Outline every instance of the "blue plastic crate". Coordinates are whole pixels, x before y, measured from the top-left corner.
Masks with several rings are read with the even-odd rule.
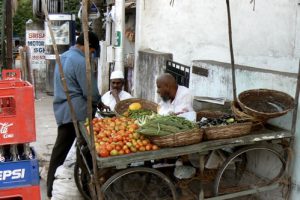
[[[26,186],[35,185],[39,185],[39,171],[38,160],[36,159],[33,159],[29,160],[22,160],[14,162],[6,162],[0,163],[0,190],[3,189],[9,188]]]

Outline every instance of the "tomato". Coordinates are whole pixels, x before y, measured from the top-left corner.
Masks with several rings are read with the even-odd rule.
[[[128,147],[132,147],[132,143],[131,142],[127,142],[126,144]]]
[[[140,146],[142,147],[139,147],[139,151],[145,151],[146,150],[144,146]]]
[[[133,134],[133,138],[135,139],[139,139],[140,135],[139,133],[135,132]]]
[[[153,145],[152,148],[152,150],[158,150],[159,149],[157,145]]]
[[[152,150],[152,145],[151,144],[147,144],[145,147],[145,148],[147,151]]]
[[[125,154],[128,154],[132,152],[128,149],[126,149],[124,150]]]
[[[117,141],[122,141],[123,139],[121,135],[117,135],[116,137]]]
[[[109,152],[113,150],[113,146],[110,144],[106,144],[106,150],[109,151]]]
[[[118,151],[119,151],[123,148],[119,145],[116,145],[115,149]]]
[[[134,123],[130,125],[131,126],[128,126],[134,130],[138,129],[140,127],[136,124]]]
[[[99,153],[101,157],[108,157],[109,155],[109,151],[105,150],[106,149],[101,149]]]
[[[130,148],[131,152],[136,152],[137,150],[135,147],[131,146]]]
[[[114,149],[110,151],[110,155],[114,156],[118,155],[118,151],[115,149]]]
[[[142,144],[145,145],[149,144],[150,143],[149,140],[145,139],[143,141],[142,139]]]

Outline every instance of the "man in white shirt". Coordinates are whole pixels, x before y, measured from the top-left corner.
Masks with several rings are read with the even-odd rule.
[[[124,75],[122,71],[113,71],[111,74],[110,78],[111,82],[111,90],[107,92],[101,97],[102,101],[105,105],[109,106],[112,111],[114,110],[116,103],[120,102],[119,101],[127,99],[132,98],[131,94],[123,90],[124,82]]]
[[[159,103],[159,108],[158,113],[162,115],[164,115],[173,114],[187,116],[184,114],[188,113],[191,114],[193,119],[191,120],[194,120],[195,114],[193,107],[193,97],[188,88],[177,84],[175,79],[172,75],[168,73],[164,73],[158,77],[156,81],[157,87],[157,92],[163,100]]]

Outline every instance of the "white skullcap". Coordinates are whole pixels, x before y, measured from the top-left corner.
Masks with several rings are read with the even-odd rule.
[[[124,76],[122,71],[113,71],[111,74],[110,79],[124,79]]]

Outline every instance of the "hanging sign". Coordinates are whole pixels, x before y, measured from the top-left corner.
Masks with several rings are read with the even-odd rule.
[[[91,1],[91,6],[88,11],[88,19],[96,19],[100,17],[100,13],[96,5],[92,2]],[[82,15],[82,2],[79,10],[78,13],[78,18],[81,19]]]

